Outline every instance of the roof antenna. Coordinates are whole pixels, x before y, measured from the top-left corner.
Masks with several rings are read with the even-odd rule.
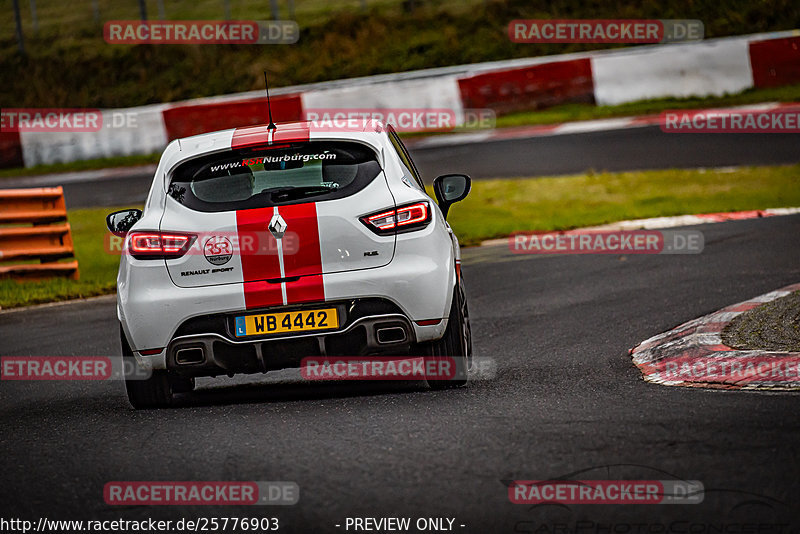
[[[273,121],[271,110],[270,98],[269,93],[267,77],[266,71],[264,71],[264,75],[266,92],[268,109],[269,116],[269,120],[268,129],[273,130],[277,129],[277,127]]]

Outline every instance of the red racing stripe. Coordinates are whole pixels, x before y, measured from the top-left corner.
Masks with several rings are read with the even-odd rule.
[[[278,207],[278,212],[287,223],[287,232],[283,239],[283,258],[284,268],[283,277],[301,277],[297,280],[286,283],[271,283],[266,280],[281,278],[280,261],[276,253],[278,242],[266,228],[274,214],[274,208],[263,208],[237,211],[237,230],[240,243],[246,309],[283,305],[282,284],[286,290],[286,304],[293,304],[325,300],[322,271],[319,231],[315,202]],[[257,246],[247,246],[252,242]]]
[[[279,207],[279,212],[287,224],[287,235],[283,240],[292,239],[296,240],[291,247],[285,241],[283,258],[285,277],[301,276],[300,280],[286,284],[287,296],[287,303],[294,303],[318,300],[324,300],[324,288],[321,274],[322,270],[320,242],[316,207],[316,203],[305,203]]]
[[[304,276],[294,282],[286,282],[287,304],[294,304],[319,301],[325,301],[323,281],[323,276],[320,274],[316,275]]]
[[[269,131],[266,125],[259,125],[250,127],[238,128],[234,131],[231,143],[231,149],[252,148],[269,148]],[[272,133],[272,144],[284,144],[294,142],[308,142],[310,135],[308,125],[304,123],[291,123],[279,125]]]
[[[278,207],[280,213],[287,225],[287,234],[283,240],[294,239],[291,247],[288,243],[284,243],[284,269],[286,277],[301,276],[322,273],[320,243],[316,207],[316,203],[305,203]]]
[[[281,283],[271,283],[264,281],[252,281],[244,283],[244,291],[246,308],[250,309],[275,306],[280,306],[283,304]]]
[[[274,213],[274,208],[265,208],[242,210],[236,212],[237,226],[240,248],[244,287],[245,303],[247,308],[279,305],[283,304],[281,288],[281,284],[264,282],[268,279],[276,279],[281,277],[279,259],[277,252],[277,242],[267,228]]]
[[[310,131],[308,123],[293,123],[291,124],[281,124],[275,131],[273,137],[273,143],[283,143],[290,142],[294,143],[299,142],[308,142],[310,138]]]
[[[238,128],[234,131],[231,144],[232,149],[250,148],[255,147],[262,146],[266,147],[268,142],[268,128],[264,125],[244,128]]]

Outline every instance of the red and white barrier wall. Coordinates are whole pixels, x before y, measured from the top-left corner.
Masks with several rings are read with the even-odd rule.
[[[272,109],[275,121],[300,120],[309,109],[348,108],[386,110],[402,108],[449,108],[462,120],[465,108],[489,108],[500,114],[516,111],[537,109],[565,102],[585,102],[607,105],[654,98],[722,95],[749,89],[800,83],[800,30],[716,39],[697,42],[647,46],[555,56],[528,58],[376,76],[283,88],[273,92]],[[21,132],[0,134],[0,159],[2,167],[26,166],[124,155],[149,154],[162,150],[170,140],[199,133],[268,122],[263,92],[253,92],[167,104],[104,111],[104,127],[100,132],[84,133]]]

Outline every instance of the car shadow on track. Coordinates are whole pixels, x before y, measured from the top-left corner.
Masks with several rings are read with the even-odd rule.
[[[330,381],[314,383],[302,382],[281,382],[277,383],[263,382],[242,384],[214,385],[210,387],[200,387],[193,392],[175,395],[171,408],[271,402],[283,402],[317,400],[341,398],[379,396],[394,393],[416,393],[430,391],[422,381],[348,381]]]
[[[165,411],[179,415],[181,411],[196,408],[224,408],[229,406],[258,405],[268,406],[287,402],[309,403],[314,406],[314,401],[337,399],[379,398],[400,394],[436,393],[420,381],[331,381],[310,383],[304,382],[272,382],[264,379],[260,382],[247,383],[205,384],[190,393],[176,394],[170,407],[150,410],[134,410],[129,403],[122,383],[114,384],[112,389],[97,390],[93,385],[72,387],[66,392],[62,384],[44,384],[54,394],[42,396],[34,402],[0,404],[0,421],[12,421],[16,424],[35,420],[39,425],[44,421],[58,420],[63,417],[72,418],[79,414],[91,415],[92,419],[102,414],[106,416]],[[416,397],[414,402],[422,402],[429,397],[434,403],[438,395]],[[68,386],[79,386],[74,383]]]

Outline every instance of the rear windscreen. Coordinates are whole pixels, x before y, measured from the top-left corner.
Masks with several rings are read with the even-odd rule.
[[[183,163],[173,171],[167,194],[183,205],[198,211],[211,212],[266,207],[277,205],[342,198],[361,190],[377,176],[381,170],[374,152],[366,146],[351,142],[310,142],[275,148],[237,150],[205,156]]]

